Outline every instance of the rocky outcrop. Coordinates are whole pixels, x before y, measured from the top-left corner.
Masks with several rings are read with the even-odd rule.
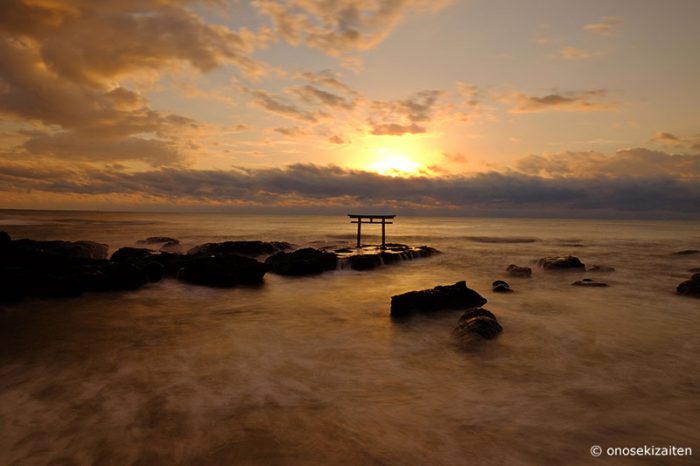
[[[502,280],[497,280],[492,283],[492,291],[500,293],[508,292],[512,292],[513,291],[508,283]]]
[[[506,270],[510,276],[521,278],[530,278],[532,275],[532,269],[529,267],[524,267],[518,266],[514,264],[510,264]]]
[[[440,286],[430,289],[409,292],[397,295],[391,297],[391,317],[405,317],[415,312],[426,313],[450,309],[463,309],[473,307],[479,307],[486,303],[486,299],[473,289],[468,288],[465,281],[461,281],[452,285]]]
[[[488,310],[479,307],[466,310],[460,318],[456,327],[453,331],[453,336],[457,338],[462,344],[468,344],[478,340],[495,338],[503,329],[492,312]]]
[[[689,272],[694,273],[700,273],[700,267],[696,267],[698,268],[692,268],[688,270]]]
[[[54,240],[50,241],[38,241],[27,239],[21,239],[7,242],[8,254],[25,257],[33,256],[40,257],[64,258],[68,260],[75,259],[106,259],[108,254],[108,245],[90,241],[78,241],[74,242]]]
[[[584,278],[584,279],[574,282],[571,284],[572,286],[589,287],[606,287],[610,286],[606,283],[596,281],[588,278]]]
[[[613,272],[616,270],[614,267],[603,265],[592,265],[586,267],[586,272],[603,273]]]
[[[694,273],[690,279],[683,282],[678,285],[676,290],[678,294],[695,297],[700,297],[700,273]]]
[[[275,241],[271,242],[255,241],[227,241],[219,243],[207,243],[200,245],[194,247],[187,252],[188,255],[203,256],[218,256],[234,254],[236,255],[254,257],[273,254],[290,249],[291,245],[288,243]]]
[[[232,287],[238,285],[248,285],[261,283],[265,274],[270,270],[270,265],[262,263],[252,258],[230,254],[222,256],[201,256],[192,258],[178,271],[177,278],[185,282],[200,285],[215,287]]]
[[[572,256],[553,256],[542,258],[537,261],[537,265],[546,270],[568,270],[585,271],[585,264],[582,263],[579,258]]]
[[[335,252],[339,254],[339,260],[342,262],[347,262],[353,270],[370,270],[380,266],[397,263],[406,260],[429,257],[440,253],[437,249],[427,246],[412,247],[404,244],[392,243],[387,243],[383,249],[370,247],[365,247],[359,250],[347,248],[337,249]]]
[[[267,258],[265,262],[271,266],[272,272],[277,274],[298,276],[319,274],[327,271],[336,269],[338,261],[337,255],[333,253],[319,250],[312,248],[305,248],[288,253],[284,252],[279,252]]]
[[[136,244],[156,244],[165,243],[180,244],[179,240],[170,237],[164,236],[153,236],[142,240],[138,240]]]

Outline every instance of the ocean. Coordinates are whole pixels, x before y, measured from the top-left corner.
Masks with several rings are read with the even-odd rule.
[[[690,276],[689,268],[700,267],[700,254],[674,255],[677,250],[700,249],[700,222],[402,217],[387,227],[387,241],[436,247],[444,254],[364,271],[338,270],[311,277],[286,277],[267,273],[263,286],[213,289],[166,279],[133,292],[95,293],[67,299],[32,299],[0,308],[0,464],[346,464],[350,465],[561,464],[659,464],[659,458],[591,458],[590,447],[691,446],[696,459],[700,451],[700,300],[674,294],[676,285]],[[0,210],[0,227],[14,238],[90,240],[109,244],[111,252],[152,235],[178,238],[185,249],[206,242],[242,239],[289,241],[297,246],[338,247],[354,245],[355,229],[346,216],[269,216],[218,214],[57,212]],[[498,337],[465,349],[450,336],[462,312],[452,310],[395,323],[388,315],[391,295],[462,281],[483,295],[504,329]],[[532,279],[511,278],[504,271],[509,264],[532,266],[539,257],[572,254],[588,265],[609,265],[617,270],[609,273],[545,272],[535,268]],[[607,288],[577,288],[570,283],[585,277],[607,282]],[[492,281],[508,280],[515,293],[491,293]],[[365,243],[379,243],[379,227],[363,227]]]

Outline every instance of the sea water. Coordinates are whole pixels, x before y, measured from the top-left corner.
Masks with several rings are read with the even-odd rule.
[[[387,241],[436,247],[444,254],[365,271],[339,270],[312,277],[285,277],[267,273],[263,286],[220,289],[194,286],[167,279],[134,292],[90,293],[72,299],[30,300],[0,308],[0,464],[395,464],[399,465],[440,464],[658,464],[659,458],[591,458],[589,447],[666,446],[693,447],[696,461],[700,450],[700,300],[676,295],[675,288],[700,262],[700,255],[673,255],[677,250],[700,249],[700,226],[697,222],[399,217],[387,229]],[[341,247],[355,244],[355,228],[345,216],[248,216],[228,214],[184,214],[0,211],[0,228],[15,238],[89,240],[107,243],[112,251],[149,236],[171,236],[180,240],[184,250],[204,242],[246,239],[289,241],[300,247]],[[465,349],[450,337],[461,312],[446,312],[395,323],[388,316],[391,295],[461,280],[482,294],[505,330],[496,339]],[[574,254],[587,264],[614,266],[615,273],[544,272],[535,268],[532,279],[509,278],[504,271],[510,263],[530,267],[539,257]],[[608,288],[580,288],[570,284],[584,276],[608,283]],[[507,279],[515,293],[494,294],[489,287],[495,279]],[[363,243],[378,243],[379,226],[364,226]]]

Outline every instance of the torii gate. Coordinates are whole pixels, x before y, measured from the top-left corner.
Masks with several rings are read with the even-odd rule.
[[[385,225],[394,223],[391,221],[386,221],[392,219],[397,215],[381,215],[359,214],[348,214],[351,220],[351,223],[355,223],[358,225],[357,232],[357,247],[361,247],[361,225],[364,224],[374,223],[378,224],[381,223],[382,227],[382,233],[381,248],[385,250]],[[376,222],[373,220],[382,220]],[[365,220],[369,219],[369,221]]]

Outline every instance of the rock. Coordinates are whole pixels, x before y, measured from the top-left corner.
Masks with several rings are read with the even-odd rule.
[[[495,292],[511,292],[513,291],[510,287],[508,283],[502,280],[497,280],[493,282],[492,286],[492,290]]]
[[[180,244],[179,240],[170,237],[164,236],[152,236],[154,237],[149,237],[143,240],[138,240],[136,244],[152,244],[167,243]]]
[[[537,261],[537,265],[546,270],[578,270],[582,271],[585,270],[585,264],[582,263],[579,258],[572,256],[555,256],[553,257],[548,257],[542,258]]]
[[[160,249],[162,251],[179,253],[181,251],[181,247],[179,241],[170,241],[163,243]]]
[[[61,258],[69,260],[74,259],[106,259],[108,252],[108,245],[89,241],[79,241],[75,242],[52,240],[54,241],[36,241],[28,239],[22,239],[10,242],[6,247],[12,255],[28,257],[28,256]]]
[[[691,249],[689,250],[684,250],[675,252],[671,255],[690,255],[699,254],[700,252],[700,250],[697,250]]]
[[[265,262],[271,266],[273,273],[284,275],[291,275],[298,276],[319,274],[331,270],[336,270],[338,259],[336,254],[311,248],[305,248],[288,253],[279,252],[267,258]]]
[[[217,256],[233,254],[241,256],[245,256],[256,257],[262,255],[267,255],[290,249],[291,245],[285,242],[241,241],[228,241],[219,243],[207,243],[200,245],[194,247],[187,252],[188,255],[207,256]]]
[[[602,273],[613,272],[616,270],[614,267],[603,265],[592,265],[587,267],[586,266],[586,271],[589,272]]]
[[[383,262],[380,254],[359,254],[357,255],[353,255],[348,258],[348,262],[353,270],[359,270],[359,271],[372,269],[382,265]],[[386,259],[390,262],[394,262],[398,259],[398,255],[393,255],[386,253]]]
[[[492,339],[502,332],[502,327],[498,322],[493,313],[480,307],[467,310],[460,318],[457,326],[453,331],[453,335],[464,344],[483,339]]]
[[[110,260],[114,262],[135,262],[144,260],[149,259],[157,253],[150,249],[144,248],[122,247],[113,253]]]
[[[514,264],[510,264],[506,270],[510,275],[514,277],[525,278],[530,278],[532,275],[532,269],[529,267],[524,267],[518,266]]]
[[[605,287],[610,286],[607,284],[602,282],[598,282],[588,278],[586,278],[572,283],[572,286],[595,287]]]
[[[223,256],[206,256],[194,257],[179,270],[177,277],[178,279],[189,283],[214,287],[232,287],[238,285],[245,285],[261,283],[266,272],[270,270],[270,265],[262,263],[252,258],[230,254]]]
[[[692,268],[687,271],[694,273],[699,273],[700,271],[700,267],[696,267],[698,268]]]
[[[683,282],[678,285],[676,290],[678,294],[695,297],[700,297],[700,273],[694,273],[690,279]]]
[[[488,301],[477,292],[467,287],[465,280],[452,285],[440,286],[430,289],[418,291],[413,291],[397,295],[391,297],[391,317],[402,317],[410,314],[414,312],[431,312],[449,309],[461,309],[473,307],[480,307]]]
[[[0,249],[3,248],[11,243],[11,238],[9,234],[3,231],[0,231]]]

